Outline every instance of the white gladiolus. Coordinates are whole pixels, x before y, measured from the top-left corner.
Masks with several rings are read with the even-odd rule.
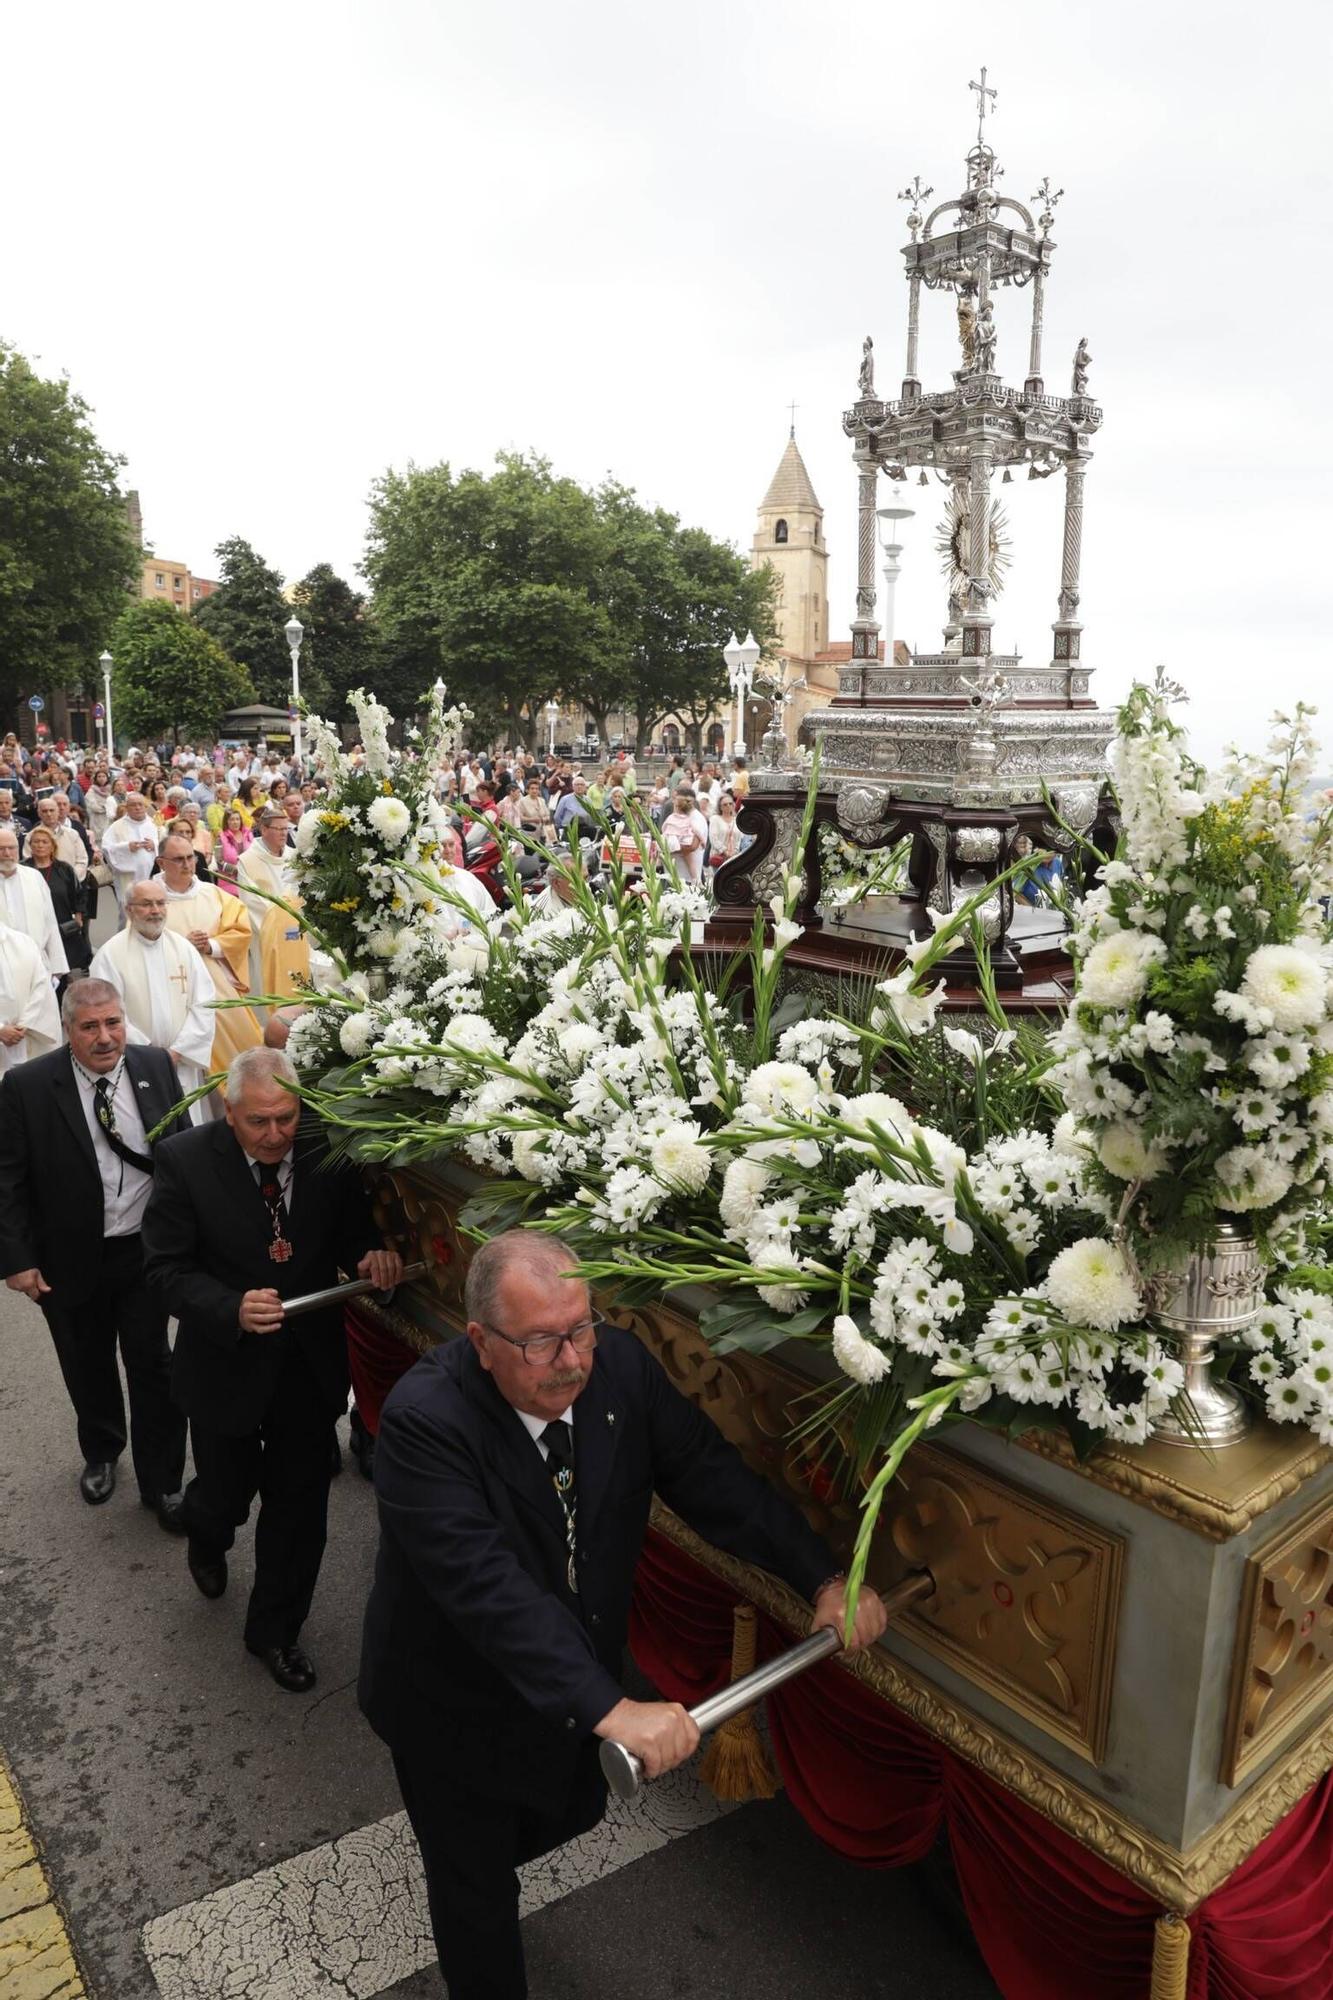
[[[833,1321],[831,1344],[835,1360],[849,1378],[865,1387],[881,1380],[891,1371],[891,1357],[864,1336],[849,1315],[838,1314]]]
[[[1061,1251],[1051,1263],[1045,1288],[1051,1301],[1071,1324],[1108,1332],[1141,1316],[1142,1303],[1134,1280],[1121,1249],[1103,1238],[1084,1238]]]
[[[1328,1002],[1328,980],[1316,957],[1291,945],[1262,945],[1249,956],[1239,989],[1254,1005],[1270,1010],[1275,1028],[1286,1032],[1315,1027],[1324,1019]]]
[[[1142,996],[1152,967],[1166,958],[1167,949],[1161,938],[1132,931],[1121,931],[1096,943],[1080,965],[1076,987],[1077,1000],[1096,1006],[1128,1007]]]

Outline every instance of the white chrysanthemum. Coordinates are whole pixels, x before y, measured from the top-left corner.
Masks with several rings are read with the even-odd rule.
[[[1294,946],[1276,944],[1259,947],[1249,958],[1240,985],[1241,992],[1255,1004],[1271,1011],[1275,1027],[1286,1032],[1317,1026],[1323,1019],[1327,1008],[1327,978],[1316,957]]]
[[[719,1201],[719,1211],[725,1229],[742,1237],[748,1230],[758,1204],[773,1182],[774,1175],[752,1159],[735,1159],[726,1169]]]
[[[367,949],[373,956],[387,960],[393,958],[399,948],[400,936],[398,932],[382,927],[371,931],[366,939]]]
[[[1142,1303],[1124,1255],[1114,1244],[1102,1238],[1083,1238],[1060,1252],[1050,1265],[1045,1288],[1049,1298],[1071,1324],[1109,1331],[1141,1316]]]
[[[711,1152],[700,1141],[699,1128],[692,1123],[681,1122],[668,1125],[654,1141],[649,1156],[654,1177],[664,1185],[692,1194],[700,1192],[708,1181],[711,1168]]]
[[[1103,939],[1092,947],[1079,969],[1076,988],[1076,999],[1090,1005],[1124,1007],[1131,1006],[1143,995],[1151,968],[1166,957],[1166,946],[1160,938],[1139,932],[1123,931]]]
[[[454,1016],[443,1030],[441,1041],[446,1048],[456,1052],[479,1056],[502,1055],[504,1051],[503,1041],[494,1026],[482,1015],[460,1014]]]
[[[367,817],[373,827],[388,844],[397,845],[403,841],[412,828],[412,816],[407,806],[397,797],[390,795],[383,795],[373,800],[367,809]]]
[[[911,1144],[912,1120],[905,1106],[896,1098],[886,1093],[868,1092],[844,1099],[839,1113],[840,1121],[870,1138],[872,1124],[889,1139],[906,1146]],[[872,1145],[855,1140],[850,1142],[847,1149],[863,1152],[872,1151]]]
[[[756,1068],[746,1079],[743,1095],[746,1102],[768,1114],[803,1111],[813,1105],[818,1095],[818,1081],[802,1065],[785,1062],[769,1062]]]
[[[1138,1128],[1126,1121],[1118,1121],[1106,1127],[1098,1139],[1097,1152],[1102,1165],[1112,1174],[1125,1181],[1148,1181],[1159,1175],[1167,1163],[1165,1154],[1159,1146],[1146,1144]]]
[[[1218,1206],[1230,1212],[1242,1212],[1267,1208],[1283,1198],[1291,1190],[1295,1175],[1289,1165],[1259,1147],[1241,1146],[1222,1154],[1216,1162],[1215,1171],[1219,1183]]]
[[[369,1012],[361,1011],[348,1014],[341,1024],[339,1030],[339,1041],[343,1051],[350,1059],[359,1059],[367,1053],[373,1038],[375,1025],[373,1016]]]
[[[864,1336],[849,1315],[840,1314],[834,1319],[831,1344],[835,1360],[849,1378],[865,1387],[879,1381],[889,1373],[892,1365],[890,1356]]]

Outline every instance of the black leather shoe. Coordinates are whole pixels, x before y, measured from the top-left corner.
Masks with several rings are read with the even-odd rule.
[[[171,1535],[181,1536],[188,1532],[184,1514],[184,1492],[178,1491],[157,1496],[140,1495],[141,1504],[155,1513],[162,1528]]]
[[[309,1659],[298,1645],[262,1648],[251,1646],[247,1649],[263,1662],[278,1685],[290,1692],[308,1692],[316,1683],[316,1672]]]
[[[227,1567],[225,1556],[215,1556],[190,1542],[187,1548],[187,1564],[189,1572],[201,1594],[211,1600],[219,1599],[227,1588]]]
[[[116,1467],[114,1461],[101,1462],[90,1462],[85,1465],[79,1480],[79,1490],[84,1501],[90,1505],[100,1505],[109,1500],[114,1491],[116,1480]]]

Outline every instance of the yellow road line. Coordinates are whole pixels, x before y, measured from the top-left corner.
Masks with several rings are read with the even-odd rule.
[[[87,2000],[87,1990],[79,1971],[70,1940],[10,1771],[0,1756],[0,2000]]]

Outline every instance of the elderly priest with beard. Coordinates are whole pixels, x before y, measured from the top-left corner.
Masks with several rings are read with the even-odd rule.
[[[167,928],[167,892],[160,880],[136,881],[125,897],[126,927],[100,948],[89,969],[92,977],[110,982],[122,996],[131,1044],[150,1044],[166,1050],[174,1061],[182,1097],[200,1088],[208,1073],[215,1028],[214,989],[196,949]],[[196,1103],[191,1114],[197,1124],[205,1114]]]
[[[36,943],[24,933],[0,921],[0,1074],[56,1048],[60,1040],[60,1023],[51,982]]]
[[[219,1000],[234,1000],[248,994],[248,960],[252,929],[250,916],[237,896],[224,894],[212,884],[196,880],[197,852],[187,834],[172,831],[163,836],[159,853],[160,876],[166,891],[166,921],[168,930],[181,937],[196,951]],[[234,1056],[245,1048],[259,1046],[264,1036],[251,1008],[233,1005],[215,1010],[211,1070],[224,1073]]]
[[[37,945],[47,973],[54,979],[68,974],[69,966],[50,889],[37,869],[20,866],[18,836],[10,824],[0,827],[0,921],[12,928],[23,932]]]
[[[517,1867],[594,1826],[606,1806],[597,1739],[615,1739],[640,1757],[650,1778],[683,1762],[698,1744],[698,1729],[680,1704],[629,1699],[620,1685],[632,1582],[654,1490],[706,1540],[780,1575],[813,1605],[814,1628],[844,1623],[844,1584],[827,1547],[790,1502],[748,1467],[707,1416],[686,1399],[633,1334],[598,1321],[569,1247],[542,1233],[514,1229],[491,1240],[474,1255],[465,1286],[466,1336],[437,1347],[394,1387],[385,1404],[374,1458],[381,1536],[364,1642],[358,1699],[373,1728],[389,1743],[406,1809],[422,1851],[435,1942],[451,2000],[521,2000],[528,1992],[519,1933]],[[871,1643],[886,1625],[883,1602],[868,1590],[859,1597],[851,1644]]]

